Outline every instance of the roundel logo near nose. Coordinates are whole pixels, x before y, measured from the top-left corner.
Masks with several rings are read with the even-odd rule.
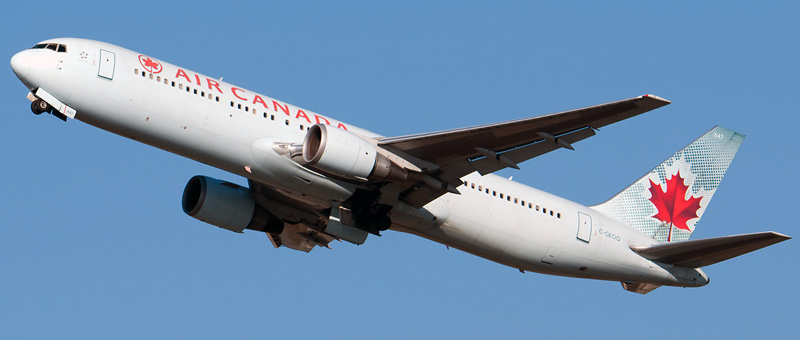
[[[140,62],[140,63],[146,71],[156,74],[161,72],[163,68],[161,64],[156,60],[147,56],[141,55],[140,54],[138,58]]]

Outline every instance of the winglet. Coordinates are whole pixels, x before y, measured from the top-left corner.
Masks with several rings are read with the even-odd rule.
[[[664,103],[663,105],[671,104],[671,101],[665,99],[661,97],[651,94],[646,94],[640,97],[641,98],[649,98],[654,99],[658,101],[660,101]]]

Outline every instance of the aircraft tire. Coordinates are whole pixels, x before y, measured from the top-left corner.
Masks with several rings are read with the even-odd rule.
[[[31,103],[31,109],[34,114],[39,115],[44,112],[46,112],[50,110],[50,105],[42,99],[38,99]]]

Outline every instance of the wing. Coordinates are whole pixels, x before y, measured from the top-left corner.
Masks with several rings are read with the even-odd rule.
[[[666,105],[671,102],[652,95],[645,95],[639,97],[568,111],[506,122],[428,133],[379,139],[378,145],[412,163],[422,170],[421,174],[409,178],[400,195],[401,199],[416,207],[420,207],[448,192],[458,192],[454,189],[461,184],[461,177],[475,171],[485,175],[508,167],[517,168],[521,162],[560,148],[574,149],[572,144],[594,135],[596,129]]]

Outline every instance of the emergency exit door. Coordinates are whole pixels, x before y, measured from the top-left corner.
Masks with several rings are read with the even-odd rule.
[[[99,63],[98,76],[106,79],[113,80],[114,73],[115,67],[115,55],[113,52],[100,49],[100,59]]]
[[[591,215],[580,212],[578,214],[579,220],[577,234],[577,239],[588,243],[590,240],[592,229]]]

